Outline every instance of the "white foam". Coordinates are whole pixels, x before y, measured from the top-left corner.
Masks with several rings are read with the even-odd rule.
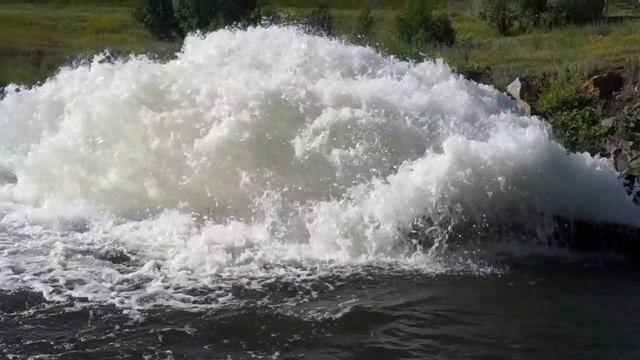
[[[0,287],[32,287],[53,299],[70,296],[134,307],[158,304],[188,307],[201,300],[184,290],[211,287],[208,303],[230,302],[228,285],[241,279],[313,277],[357,266],[383,263],[423,268],[432,272],[446,271],[448,266],[435,255],[407,246],[406,235],[416,218],[430,217],[435,225],[452,224],[458,217],[528,221],[541,215],[640,225],[640,211],[630,200],[609,161],[584,154],[571,154],[552,139],[549,126],[538,118],[520,116],[508,98],[491,88],[462,79],[441,62],[410,63],[383,56],[372,49],[305,34],[292,28],[270,27],[242,31],[222,30],[203,37],[190,36],[175,60],[162,63],[139,57],[107,63],[99,56],[90,65],[66,68],[40,86],[29,89],[9,89],[0,106],[0,223],[12,237],[0,242]],[[132,261],[117,265],[104,254],[128,253]]]

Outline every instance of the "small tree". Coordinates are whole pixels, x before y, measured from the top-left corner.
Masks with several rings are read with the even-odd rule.
[[[357,38],[363,38],[369,35],[369,33],[373,24],[373,20],[370,14],[370,8],[368,7],[363,10],[358,17],[355,29],[353,35]]]
[[[407,43],[419,46],[424,46],[429,44],[452,45],[455,41],[455,31],[449,18],[444,14],[433,14],[433,4],[418,0],[409,0],[403,12],[397,19],[397,30],[400,38]]]
[[[181,0],[176,2],[175,12],[178,19],[181,30],[184,34],[194,31],[208,29],[212,24],[216,24],[211,27],[218,27],[218,25],[224,22],[222,18],[222,5],[217,1],[195,0]]]
[[[484,20],[492,26],[496,28],[501,35],[509,35],[513,27],[515,21],[518,16],[518,4],[512,1],[506,0],[478,0],[475,5],[476,11],[479,17]]]
[[[206,31],[241,22],[254,22],[257,8],[257,0],[141,0],[135,11],[135,17],[150,31],[153,36],[162,40],[169,40],[184,37],[188,32],[199,30]]]
[[[162,40],[170,40],[185,36],[180,27],[180,23],[175,14],[172,0],[141,0],[134,12],[134,17],[143,24],[144,27],[155,37]]]
[[[246,21],[251,22],[255,13],[257,8],[257,0],[174,0],[176,15],[179,20],[181,29],[185,33],[198,30],[214,30],[226,26]]]
[[[303,25],[307,26],[311,32],[320,35],[330,36],[334,35],[333,22],[333,16],[330,8],[325,2],[320,2],[314,10],[307,16],[302,20]]]
[[[564,23],[571,24],[582,24],[596,21],[603,18],[605,10],[607,4],[605,0],[555,0],[551,1],[551,9],[556,12],[558,16]]]
[[[535,26],[539,25],[544,14],[547,10],[547,0],[520,0],[518,4],[518,11],[521,16],[531,21]]]

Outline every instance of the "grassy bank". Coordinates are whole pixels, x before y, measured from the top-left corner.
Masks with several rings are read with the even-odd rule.
[[[132,3],[115,1],[84,1],[18,2],[0,3],[0,84],[15,83],[30,84],[45,79],[56,71],[60,65],[109,49],[121,53],[140,52],[165,53],[175,51],[177,44],[164,43],[155,41],[151,37],[132,16]]]
[[[614,3],[610,11],[617,19],[597,24],[563,27],[551,30],[545,29],[533,29],[518,36],[504,37],[496,30],[472,15],[465,1],[450,1],[442,9],[450,14],[458,37],[458,42],[451,47],[413,49],[400,43],[395,34],[395,19],[400,11],[396,8],[374,8],[371,12],[372,24],[370,32],[367,37],[367,42],[391,54],[412,58],[429,57],[442,57],[450,64],[462,71],[471,70],[483,71],[490,75],[488,82],[502,88],[515,77],[525,75],[540,76],[544,74],[559,74],[563,78],[568,71],[576,77],[583,77],[597,69],[630,65],[640,61],[640,18],[633,18],[640,15],[640,8],[621,2]],[[345,8],[333,9],[335,24],[338,33],[348,35],[354,32],[361,9]],[[299,7],[285,7],[286,10],[295,13],[308,13],[312,8]]]
[[[450,14],[458,35],[458,42],[450,48],[412,48],[398,41],[395,31],[395,20],[403,4],[402,0],[347,0],[332,2],[335,25],[338,34],[348,37],[354,32],[363,8],[370,3],[372,24],[366,42],[392,54],[409,58],[432,57],[443,57],[453,66],[463,71],[474,70],[489,74],[487,81],[502,87],[516,76],[550,74],[560,74],[563,78],[568,71],[575,77],[582,77],[598,68],[617,66],[625,66],[640,59],[640,20],[632,19],[608,23],[560,28],[551,31],[539,29],[517,36],[505,37],[470,13],[468,1],[440,1],[440,9]],[[169,53],[180,47],[178,43],[164,43],[153,40],[132,15],[134,0],[34,0],[30,1],[6,1],[0,4],[0,83],[33,83],[49,76],[62,64],[67,63],[78,57],[87,56],[107,48],[124,53],[134,52]],[[277,7],[293,13],[306,13],[311,11],[316,2],[312,0],[273,0]],[[610,13],[616,16],[638,16],[640,11],[630,0],[619,0],[612,3]]]

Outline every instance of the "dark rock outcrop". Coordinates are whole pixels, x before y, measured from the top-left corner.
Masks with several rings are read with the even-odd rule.
[[[624,86],[624,77],[622,73],[617,71],[608,71],[603,73],[595,75],[588,79],[586,83],[583,85],[582,89],[585,95],[594,103],[603,100],[608,100],[612,99],[614,94],[620,92]]]

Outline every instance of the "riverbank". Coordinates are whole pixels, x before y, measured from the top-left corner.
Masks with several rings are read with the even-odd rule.
[[[120,3],[116,1],[105,1],[81,5],[64,5],[49,3],[27,2],[12,2],[0,4],[0,86],[12,83],[30,85],[44,80],[55,73],[60,66],[86,59],[107,49],[121,54],[136,53],[169,54],[180,48],[178,44],[155,41],[132,16],[133,5],[129,3]]]
[[[399,0],[380,2],[382,8],[373,8],[370,13],[370,25],[362,41],[392,55],[417,59],[424,57],[441,57],[461,72],[478,73],[477,79],[503,89],[517,76],[547,76],[557,83],[585,78],[597,69],[627,66],[640,63],[640,20],[634,17],[640,16],[640,9],[628,1],[619,0],[613,3],[610,12],[612,21],[592,25],[562,27],[551,30],[533,29],[517,36],[504,37],[488,25],[471,14],[468,6],[462,1],[451,1],[440,9],[449,13],[457,33],[457,41],[452,47],[411,48],[397,40],[394,26],[401,7]],[[37,1],[11,1],[0,4],[0,84],[14,83],[31,84],[45,79],[53,74],[59,66],[90,55],[107,48],[120,53],[151,53],[164,55],[180,48],[179,43],[155,41],[133,17],[134,1],[67,1],[72,5],[63,5],[59,2],[42,0]],[[335,29],[338,36],[353,40],[363,8],[332,8]],[[276,1],[279,10],[297,13],[309,13],[314,8],[294,5],[305,5],[304,1]]]

